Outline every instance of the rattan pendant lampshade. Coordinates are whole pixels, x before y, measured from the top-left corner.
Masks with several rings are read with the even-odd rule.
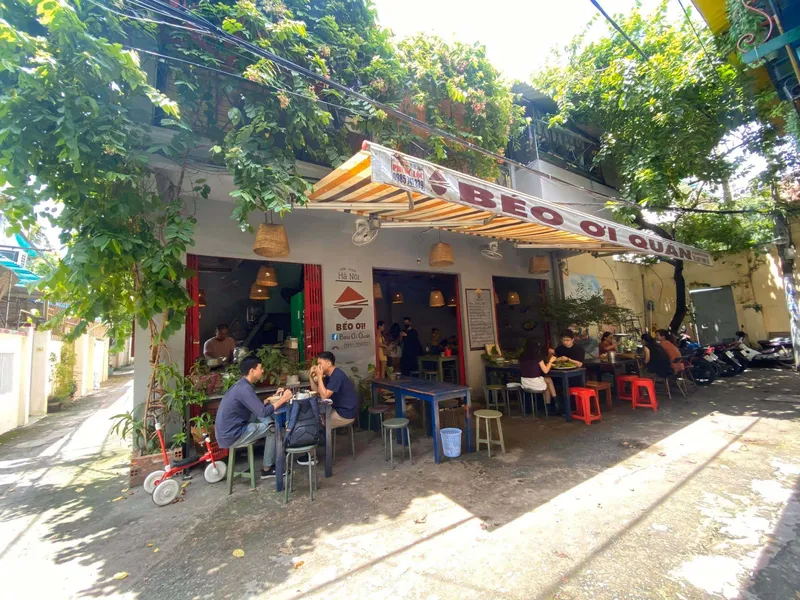
[[[399,304],[404,303],[404,298],[402,293],[400,292],[396,292],[392,294],[392,303],[395,304]]]
[[[495,290],[493,293],[494,304],[499,304],[499,298]]]
[[[444,296],[441,291],[437,290],[431,290],[429,298],[429,307],[441,307],[445,306]]]
[[[208,304],[206,304],[206,299],[204,290],[200,289],[198,291],[198,306],[200,307],[204,307]]]
[[[376,282],[376,283],[373,284],[373,295],[375,300],[382,299],[384,298],[380,284]]]
[[[518,293],[514,291],[512,291],[508,293],[507,301],[508,305],[519,305],[520,303],[520,297]]]
[[[429,265],[432,267],[442,267],[449,266],[454,264],[454,257],[451,245],[440,241],[433,245],[431,248],[429,259]]]
[[[549,261],[546,256],[535,256],[530,259],[529,266],[529,274],[546,274],[550,272]]]
[[[254,282],[251,286],[249,298],[252,300],[269,300],[270,298],[269,289]]]
[[[265,287],[275,287],[279,285],[278,283],[276,271],[275,267],[270,265],[262,265],[259,269],[255,283]]]
[[[258,255],[268,258],[282,258],[286,257],[290,254],[290,250],[288,238],[286,231],[283,225],[270,223],[261,223],[258,228],[255,243],[254,241],[253,252]]]
[[[447,307],[456,307],[456,297],[454,296],[452,296],[448,298],[447,303]]]

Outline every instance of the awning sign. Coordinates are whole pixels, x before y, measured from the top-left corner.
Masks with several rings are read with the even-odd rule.
[[[387,184],[470,207],[594,239],[599,242],[629,248],[634,251],[648,253],[668,259],[680,259],[711,266],[713,262],[709,253],[665,239],[651,233],[622,225],[590,215],[469,176],[374,144],[370,144],[372,181]]]

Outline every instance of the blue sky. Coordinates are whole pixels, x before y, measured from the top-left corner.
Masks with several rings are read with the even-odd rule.
[[[598,12],[589,0],[493,0],[489,3],[472,0],[373,0],[382,25],[391,29],[400,38],[423,32],[437,35],[447,40],[456,40],[468,43],[479,42],[486,46],[489,58],[510,79],[528,80],[530,74],[544,65],[552,47],[566,45]],[[610,14],[625,13],[635,6],[635,0],[600,0],[600,4]],[[678,0],[670,0],[670,16],[682,17]],[[648,12],[658,5],[658,0],[642,0],[643,7]],[[598,34],[605,33],[605,21],[600,17],[593,30]],[[685,6],[691,6],[691,0],[684,0]]]

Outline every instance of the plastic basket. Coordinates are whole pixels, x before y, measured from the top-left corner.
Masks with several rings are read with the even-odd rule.
[[[461,452],[461,441],[462,431],[457,428],[446,428],[441,429],[442,447],[444,455],[449,458],[455,458],[460,456]]]

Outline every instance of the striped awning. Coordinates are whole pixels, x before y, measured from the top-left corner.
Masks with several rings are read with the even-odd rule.
[[[371,143],[365,143],[363,149],[317,183],[309,196],[313,208],[322,208],[329,204],[331,208],[373,218],[385,223],[428,226],[440,229],[512,242],[529,247],[572,249],[586,251],[613,251],[651,254],[670,259],[682,259],[705,264],[712,264],[711,256],[703,251],[667,240],[652,233],[631,228],[578,211],[565,204],[557,204],[507,188]]]

